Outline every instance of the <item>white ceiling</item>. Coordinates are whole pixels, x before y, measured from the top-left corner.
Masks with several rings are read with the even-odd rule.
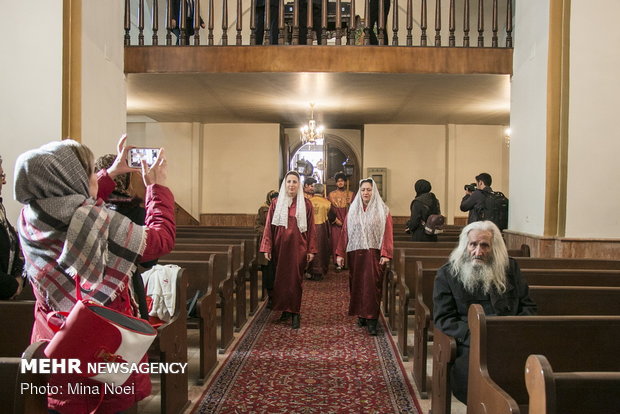
[[[285,126],[297,126],[307,120],[310,114],[309,103],[315,102],[315,117],[329,128],[340,128],[366,124],[399,123],[436,124],[509,124],[510,96],[510,75],[468,74],[394,74],[360,73],[207,73],[165,74],[127,73],[128,119],[150,119],[161,122],[242,123],[279,123]]]

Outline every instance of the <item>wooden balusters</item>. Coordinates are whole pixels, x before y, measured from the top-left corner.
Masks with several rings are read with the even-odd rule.
[[[284,9],[284,0],[279,0],[278,17],[278,26],[279,30],[278,39],[278,44],[283,45],[285,44],[285,30]]]
[[[152,38],[152,45],[158,45],[158,34],[157,36],[158,28],[158,0],[153,0],[152,13],[152,29],[153,33]]]
[[[313,17],[312,0],[306,0],[307,2],[307,15],[306,13],[307,18],[306,23],[307,21],[306,34],[306,44],[308,45],[312,45],[313,39],[315,34],[312,30],[314,25]],[[319,43],[319,41],[316,42]]]
[[[300,11],[299,2],[305,0],[294,0],[293,17],[293,21],[292,44],[294,45],[298,45],[299,43],[299,13]]]
[[[478,0],[478,34],[479,32],[478,39],[478,47],[484,47],[484,0]]]
[[[436,0],[435,13],[435,29],[436,33],[435,38],[435,46],[440,48],[441,44],[441,0]]]
[[[227,35],[228,27],[228,7],[227,0],[223,0],[222,13],[222,45],[228,45],[228,33]]]
[[[213,45],[214,43],[213,31],[214,29],[214,5],[213,0],[209,0],[208,7],[209,18],[208,19],[208,45]]]
[[[264,22],[264,26],[263,45],[271,45],[271,29],[272,31],[271,24],[271,1],[277,1],[275,0],[265,0]]]
[[[427,2],[426,0],[422,0],[421,11],[421,25],[420,23],[421,31],[421,46],[427,46],[427,32],[426,34],[427,26]]]
[[[178,43],[181,45],[188,45],[187,39],[188,41],[186,28],[187,16],[187,5],[186,0],[180,0],[180,15],[177,24],[180,30],[179,41]]]
[[[450,0],[449,19],[449,47],[455,47],[455,0]]]
[[[250,5],[250,45],[256,45],[256,0],[251,0]]]
[[[335,22],[336,35],[335,44],[337,45],[341,45],[342,43],[342,21],[341,4],[341,0],[336,0],[336,24]]]
[[[507,33],[506,42],[506,46],[507,48],[511,48],[513,47],[512,36],[512,31],[513,27],[512,26],[513,22],[512,11],[512,0],[507,0],[506,21],[506,35]]]
[[[497,48],[498,46],[498,7],[497,0],[493,0],[492,7],[492,47]]]
[[[470,32],[470,17],[469,0],[465,0],[464,2],[463,25],[464,28],[463,47],[469,47],[470,45],[469,30]]]
[[[125,0],[124,22],[124,29],[125,33],[124,38],[124,43],[125,47],[130,45],[130,34],[131,22],[130,9],[131,11],[130,4],[130,0]]]
[[[397,46],[398,46],[398,10],[399,12],[398,4],[398,0],[394,0],[393,13],[392,12],[393,19],[392,24],[393,34],[392,45]]]
[[[243,9],[242,0],[237,0],[237,19],[236,28],[237,32],[236,39],[236,45],[242,45],[242,23]]]
[[[364,18],[365,23],[364,34],[364,40],[363,44],[365,45],[369,45],[370,43],[370,30],[374,30],[373,29],[368,27],[370,21],[370,17],[369,10],[370,12],[369,0],[365,0]],[[383,0],[379,0],[377,1],[381,1]]]
[[[139,0],[138,7],[138,28],[139,32],[138,37],[138,45],[143,46],[144,44],[144,0]]]
[[[170,46],[172,43],[172,21],[171,23],[172,17],[172,7],[171,2],[174,0],[167,0],[166,3],[166,45]]]
[[[200,4],[200,0],[192,0],[194,8],[193,13],[193,17],[194,39],[194,45],[196,46],[200,45],[200,34],[201,23]],[[189,36],[188,39],[189,40]]]
[[[347,43],[349,45],[355,45],[355,35],[357,27],[356,15],[355,10],[355,1],[351,1],[350,4],[351,10],[350,8],[350,13]]]
[[[385,38],[386,40],[385,31],[385,8],[383,0],[378,0],[379,5],[379,9],[377,27],[378,41],[378,45],[386,45]],[[371,26],[371,30],[373,29]]]
[[[322,0],[321,9],[321,38],[319,43],[319,39],[317,39],[317,44],[323,45],[327,45],[327,32],[328,10],[328,0]]]
[[[406,17],[406,30],[407,28],[406,45],[408,46],[412,46],[413,38],[412,34],[413,24],[413,11],[412,0],[407,0]]]

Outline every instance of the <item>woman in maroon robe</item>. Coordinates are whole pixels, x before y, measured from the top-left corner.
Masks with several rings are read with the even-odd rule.
[[[352,204],[344,224],[342,234],[337,251],[337,262],[341,267],[344,263],[344,258],[346,253],[350,271],[350,298],[349,315],[358,317],[358,326],[367,326],[370,335],[377,335],[377,322],[379,315],[384,272],[383,266],[391,260],[393,253],[392,219],[388,208],[381,198],[373,180],[369,178],[360,181],[360,188]]]
[[[276,267],[276,273],[273,291],[273,310],[282,311],[281,320],[292,319],[292,328],[297,330],[300,326],[300,310],[301,306],[303,274],[307,265],[313,258],[317,250],[312,203],[304,197],[300,184],[300,178],[298,173],[291,171],[286,174],[282,183],[278,198],[271,203],[267,218],[260,249],[269,261],[273,260]]]

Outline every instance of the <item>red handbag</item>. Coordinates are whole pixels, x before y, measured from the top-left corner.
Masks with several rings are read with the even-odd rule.
[[[81,375],[103,383],[122,385],[131,375],[131,368],[140,363],[158,332],[146,321],[135,317],[129,316],[91,301],[82,300],[79,287],[79,277],[76,277],[77,295],[77,300],[59,330],[57,326],[49,325],[54,329],[58,329],[45,350],[45,355],[52,359],[80,359]],[[107,364],[121,364],[113,369]]]

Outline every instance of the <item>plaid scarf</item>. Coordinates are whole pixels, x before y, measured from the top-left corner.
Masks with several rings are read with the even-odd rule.
[[[76,301],[75,276],[80,274],[82,297],[103,304],[111,303],[126,286],[129,278],[135,268],[137,259],[144,252],[146,237],[145,228],[134,224],[124,216],[105,207],[101,200],[95,201],[88,196],[88,176],[71,148],[61,142],[54,142],[21,155],[16,164],[15,196],[17,200],[25,204],[21,212],[18,229],[24,255],[26,272],[50,309],[58,311],[69,311]]]

